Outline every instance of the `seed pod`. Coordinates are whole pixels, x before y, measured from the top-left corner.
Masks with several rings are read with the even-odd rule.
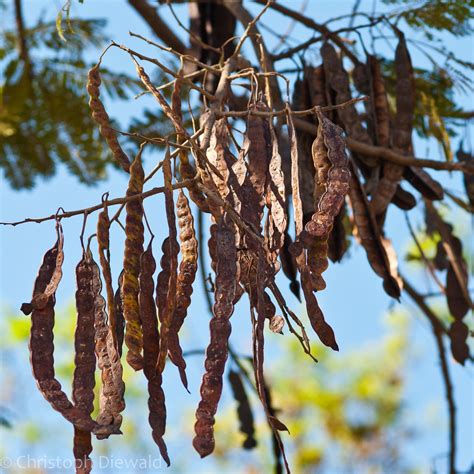
[[[264,195],[267,183],[267,178],[269,167],[272,157],[272,139],[270,131],[269,119],[250,113],[256,111],[261,111],[265,112],[270,109],[260,100],[250,105],[246,132],[244,138],[243,150],[248,159],[248,173],[250,182],[254,189],[257,196],[258,204],[256,211],[260,222],[263,214],[263,209],[265,202]]]
[[[466,173],[463,173],[463,179],[467,197],[469,202],[472,207],[474,207],[474,175]],[[469,163],[474,164],[474,158],[473,154],[464,151],[462,141],[456,155],[457,160],[464,163]]]
[[[274,128],[270,124],[270,132],[272,148],[272,156],[270,161],[267,180],[266,203],[269,210],[267,223],[269,246],[270,251],[274,253],[275,260],[284,244],[285,234],[287,224],[284,177],[281,166],[281,157],[278,148],[278,140]]]
[[[427,172],[420,168],[410,167],[405,167],[403,177],[428,200],[442,200],[444,197],[444,191],[442,185],[431,177]]]
[[[123,269],[122,300],[123,306],[123,313],[126,324],[125,342],[128,348],[127,361],[134,370],[140,370],[144,367],[141,353],[142,347],[142,337],[138,301],[139,285],[138,281],[140,269],[140,258],[143,251],[144,232],[143,221],[143,206],[140,198],[126,202],[126,221],[125,230],[126,236]],[[126,195],[131,196],[143,193],[144,175],[141,159],[142,147],[138,153],[130,168],[130,178]]]
[[[123,314],[123,307],[121,293],[122,295],[123,277],[123,269],[119,276],[118,281],[118,286],[114,298],[114,309],[116,320],[116,324],[115,331],[116,329],[116,334],[115,338],[117,342],[117,352],[121,358],[124,339],[125,325],[125,320]]]
[[[398,185],[394,195],[392,198],[392,203],[398,207],[403,210],[411,210],[416,206],[417,202],[416,198],[410,193],[406,191],[399,185]]]
[[[165,201],[167,220],[169,232],[169,238],[163,242],[163,256],[161,260],[162,271],[158,277],[157,286],[157,305],[161,324],[160,343],[160,351],[157,363],[157,370],[161,373],[163,372],[169,345],[169,333],[172,319],[176,305],[177,279],[178,261],[179,245],[177,241],[177,232],[175,218],[173,191],[171,182],[172,178],[170,158],[169,160],[169,154],[163,163],[163,169],[165,188]],[[163,301],[164,291],[166,291],[166,296]],[[164,286],[160,290],[160,285]]]
[[[295,296],[300,300],[300,288],[299,283],[297,279],[297,267],[295,257],[291,254],[290,249],[293,243],[291,237],[287,231],[286,231],[284,235],[284,244],[280,252],[280,258],[281,266],[285,275],[290,281],[290,289]]]
[[[319,200],[317,210],[312,216],[311,221],[306,224],[305,230],[309,235],[318,237],[319,236],[328,235],[332,228],[334,220],[344,203],[345,197],[349,189],[350,173],[348,166],[347,156],[345,152],[345,143],[341,135],[340,129],[326,118],[324,116],[318,108],[317,113],[320,124],[318,128],[318,132],[323,138],[323,143],[316,138],[313,153],[319,155],[323,153],[320,148],[323,144],[327,151],[327,157],[331,165],[330,169],[327,173],[327,180],[326,189]],[[320,162],[319,156],[315,160],[315,162]]]
[[[109,434],[118,432],[110,427],[102,427],[92,420],[89,414],[74,406],[62,390],[61,385],[55,378],[54,361],[54,338],[53,331],[55,315],[55,291],[48,298],[45,305],[40,309],[32,306],[31,318],[32,322],[29,341],[30,359],[34,378],[42,395],[51,405],[57,411],[77,428],[83,431],[92,432],[96,434]],[[39,295],[44,293],[54,279],[58,263],[62,261],[63,236],[61,226],[57,221],[57,231],[58,237],[55,245],[45,254],[36,279],[33,292],[33,300]]]
[[[64,259],[63,246],[64,242],[64,238],[61,224],[57,220],[56,227],[57,234],[58,236],[57,249],[54,255],[54,268],[52,269],[52,273],[43,291],[39,292],[34,292],[31,302],[22,304],[21,310],[25,315],[29,315],[32,311],[45,308],[51,298],[55,293],[62,277],[62,266]]]
[[[99,413],[97,419],[98,423],[105,426],[112,426],[115,431],[118,431],[122,422],[122,417],[120,414],[125,408],[125,402],[123,398],[125,387],[122,377],[122,368],[119,356],[114,343],[112,333],[107,323],[106,305],[105,300],[101,294],[102,286],[102,281],[100,277],[100,271],[90,252],[86,255],[89,260],[92,271],[91,289],[94,300],[94,308],[95,352],[101,375],[102,384],[99,399]],[[96,435],[100,439],[107,436]]]
[[[94,321],[94,298],[91,287],[92,275],[91,265],[86,253],[84,252],[83,256],[76,268],[76,280],[77,284],[76,299],[77,323],[74,340],[75,350],[75,365],[72,389],[72,401],[77,408],[91,415],[94,408],[94,394],[96,361],[94,340],[95,336]],[[90,472],[92,465],[89,455],[92,451],[91,436],[90,432],[83,431],[74,427],[74,446],[73,450],[76,461],[76,472]]]
[[[321,48],[321,52],[326,80],[332,90],[335,94],[335,104],[339,104],[347,101],[352,98],[350,90],[350,86],[349,77],[343,66],[342,60],[338,55],[331,43],[325,42]],[[349,105],[338,110],[337,115],[347,134],[352,138],[363,143],[372,144],[370,137],[366,129],[362,126],[362,122],[354,105]],[[375,167],[378,165],[378,160],[371,157],[356,155],[366,166]]]
[[[352,209],[354,223],[357,230],[358,236],[367,254],[368,261],[375,273],[383,279],[383,286],[387,294],[397,299],[400,297],[400,288],[397,281],[394,277],[388,256],[382,241],[380,232],[376,222],[375,217],[368,203],[367,197],[362,187],[355,169],[351,165],[351,184],[349,193]]]
[[[243,448],[247,450],[253,449],[257,444],[255,437],[254,419],[250,403],[242,380],[238,372],[230,370],[228,374],[228,378],[234,398],[237,403],[237,414],[240,424],[240,432],[244,434],[246,437],[243,443]]]
[[[413,122],[414,118],[415,94],[413,70],[411,60],[403,33],[398,31],[399,41],[396,51],[395,56],[396,84],[395,88],[396,100],[396,115],[393,125],[393,131],[392,140],[394,149],[402,154],[409,155],[413,153],[412,138]],[[384,214],[387,207],[396,192],[398,185],[405,171],[405,167],[392,163],[385,163],[383,167],[383,176],[373,194],[372,204],[371,205],[376,216],[380,216]]]
[[[103,211],[99,214],[96,232],[97,236],[99,260],[106,287],[107,302],[108,322],[113,340],[114,346],[118,348],[117,339],[117,335],[114,291],[113,291],[111,270],[110,265],[110,255],[109,240],[110,222],[108,214],[107,204],[105,202]]]
[[[178,225],[180,230],[181,252],[182,259],[180,263],[177,280],[176,305],[171,323],[168,340],[168,348],[170,360],[178,367],[182,382],[186,389],[188,385],[185,369],[186,365],[179,342],[179,332],[182,326],[191,302],[191,297],[193,290],[192,286],[196,275],[198,263],[198,245],[195,234],[193,215],[189,206],[189,202],[181,189],[178,196],[177,205]]]
[[[328,257],[333,262],[340,262],[345,254],[349,246],[346,230],[346,224],[349,224],[349,220],[347,217],[347,209],[344,204],[339,213],[336,217],[334,223],[333,228],[329,236],[328,243]]]
[[[99,63],[89,70],[87,88],[90,98],[89,105],[92,111],[92,116],[99,126],[99,130],[101,134],[106,141],[117,163],[124,171],[129,172],[130,168],[130,163],[128,158],[122,149],[117,139],[117,135],[110,125],[110,119],[100,99],[100,85],[101,83]]]
[[[148,401],[149,413],[149,423],[152,429],[152,435],[155,442],[158,445],[161,455],[169,467],[170,463],[166,445],[163,439],[166,423],[166,413],[165,398],[162,386],[162,378],[161,374],[157,369],[158,356],[160,351],[158,325],[155,302],[153,297],[154,289],[153,275],[156,269],[156,265],[152,250],[152,242],[151,240],[146,250],[141,257],[140,286],[139,300],[143,334],[143,344],[144,374],[148,381],[148,389],[149,397]]]
[[[210,322],[211,339],[206,352],[205,368],[206,372],[203,377],[200,391],[201,397],[196,413],[195,434],[193,445],[202,458],[214,451],[214,418],[222,390],[222,378],[227,357],[228,341],[231,331],[229,319],[234,310],[233,303],[235,294],[237,271],[237,256],[235,244],[235,235],[233,229],[225,222],[225,213],[218,222],[216,232],[216,270],[215,293],[215,303],[213,307],[213,316]]]

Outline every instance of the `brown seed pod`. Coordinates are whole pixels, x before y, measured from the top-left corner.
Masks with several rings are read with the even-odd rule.
[[[254,419],[250,403],[243,382],[239,373],[231,369],[228,374],[228,378],[234,398],[237,403],[237,414],[240,425],[239,429],[246,437],[243,443],[243,448],[249,450],[254,448],[257,444],[255,437]]]
[[[474,209],[474,175],[466,173],[463,173],[463,179],[467,197],[470,204]],[[464,151],[462,141],[456,155],[457,160],[461,162],[466,163],[474,164],[474,154],[470,153]]]
[[[231,331],[231,326],[229,321],[234,309],[233,302],[235,294],[237,271],[237,254],[235,244],[235,234],[233,228],[227,224],[224,214],[218,222],[216,232],[216,270],[215,293],[215,303],[213,307],[213,316],[210,322],[211,339],[206,351],[205,370],[200,390],[201,398],[196,412],[195,435],[193,442],[194,447],[201,457],[209,455],[214,449],[214,418],[222,390],[222,379],[228,352],[228,341]]]
[[[169,154],[163,163],[163,169],[165,189],[165,201],[167,220],[169,232],[169,238],[163,242],[163,256],[161,260],[162,271],[158,277],[157,284],[157,305],[161,324],[160,343],[160,351],[157,363],[157,370],[161,373],[163,372],[169,345],[169,333],[176,304],[177,280],[178,261],[179,245],[177,241],[177,236],[172,183],[172,175]],[[166,297],[164,298],[164,291],[166,291]]]
[[[299,283],[297,279],[297,266],[295,258],[292,254],[290,250],[293,243],[291,237],[287,231],[286,231],[284,235],[284,243],[282,248],[280,251],[280,260],[282,269],[285,275],[290,281],[290,289],[295,296],[300,300],[300,288]]]
[[[183,385],[187,388],[186,365],[179,342],[179,331],[182,326],[191,302],[191,297],[193,290],[192,286],[194,282],[198,264],[198,245],[195,233],[193,216],[189,205],[189,201],[181,189],[178,196],[177,207],[178,225],[180,230],[181,252],[181,259],[177,281],[176,304],[170,327],[168,339],[168,350],[170,359],[178,368]]]
[[[104,210],[99,214],[96,233],[98,245],[99,260],[106,287],[107,302],[108,322],[113,340],[114,346],[118,348],[117,337],[115,306],[115,300],[112,282],[112,278],[110,264],[110,253],[109,242],[110,222],[108,214],[108,210],[106,200],[104,203]]]
[[[161,455],[169,467],[170,463],[166,445],[163,439],[166,425],[166,415],[165,396],[162,387],[162,377],[156,366],[160,349],[159,340],[158,323],[155,304],[153,296],[154,288],[153,275],[156,269],[156,265],[152,250],[152,240],[141,257],[140,286],[139,300],[143,334],[143,344],[144,374],[148,381],[148,389],[149,397],[148,401],[149,411],[149,423],[152,429],[152,435],[155,442],[158,445]]]
[[[115,338],[117,342],[117,352],[121,358],[124,339],[125,325],[125,320],[123,314],[123,307],[121,293],[122,295],[123,277],[123,269],[119,276],[118,281],[118,286],[114,298],[114,310],[115,314],[116,322],[115,328],[116,334]]]
[[[72,399],[74,406],[88,414],[92,414],[94,407],[94,394],[96,361],[94,340],[95,336],[93,307],[94,299],[91,286],[92,272],[89,259],[84,251],[83,257],[76,268],[76,280],[77,284],[76,299],[77,323],[74,339],[75,351],[75,365],[72,388]],[[91,433],[74,427],[73,451],[76,461],[76,473],[87,473],[91,471],[92,462],[89,456],[92,452]]]
[[[304,267],[301,272],[301,284],[305,298],[308,317],[314,330],[323,344],[337,351],[339,350],[332,328],[326,321],[317,301],[316,297],[313,292],[313,283],[308,268]]]
[[[99,126],[100,133],[106,141],[117,163],[124,171],[129,172],[130,166],[129,159],[122,149],[117,139],[117,135],[110,125],[110,119],[100,99],[100,86],[101,82],[99,66],[101,65],[99,63],[89,70],[87,88],[90,98],[89,105],[92,111],[92,116]]]
[[[399,185],[398,185],[394,195],[392,198],[392,203],[398,207],[403,210],[410,210],[417,206],[417,201],[415,197],[409,192],[405,190]]]
[[[40,309],[32,307],[31,320],[32,322],[29,341],[30,359],[34,378],[42,395],[51,405],[57,411],[77,428],[83,431],[92,432],[98,435],[106,435],[119,432],[113,427],[103,427],[92,420],[89,414],[73,405],[61,388],[61,384],[55,379],[54,360],[54,338],[53,331],[55,315],[55,292],[48,297],[46,304]],[[33,292],[33,297],[43,294],[54,279],[58,264],[62,259],[63,236],[61,226],[57,221],[57,230],[58,238],[56,244],[45,254],[36,279]]]
[[[432,200],[442,200],[444,197],[444,190],[442,185],[431,177],[427,172],[420,168],[410,167],[405,167],[403,175],[405,179],[427,199]]]
[[[408,155],[413,154],[412,138],[413,122],[414,118],[415,94],[413,70],[410,57],[404,36],[401,32],[398,32],[399,40],[396,51],[395,56],[396,84],[395,88],[396,100],[396,114],[392,129],[393,129],[392,141],[394,149],[403,154]],[[383,167],[383,175],[374,193],[371,205],[376,216],[382,216],[393,197],[397,189],[399,183],[405,171],[405,167],[392,163],[385,163]]]
[[[272,156],[269,165],[266,188],[266,203],[269,210],[266,228],[267,230],[270,251],[274,254],[275,260],[284,244],[287,225],[285,184],[281,164],[281,158],[278,147],[278,140],[274,128],[270,124],[270,133],[272,148]]]
[[[370,207],[364,190],[360,182],[355,168],[351,165],[351,184],[349,194],[355,228],[357,229],[358,236],[367,254],[368,261],[375,273],[383,279],[383,286],[387,294],[397,299],[400,297],[400,288],[396,278],[394,278],[393,273],[387,253],[382,241],[382,238],[374,215]]]
[[[140,198],[126,202],[126,221],[125,230],[126,236],[123,269],[122,300],[123,306],[123,313],[126,324],[125,342],[128,348],[127,359],[128,364],[135,370],[140,370],[144,367],[141,353],[142,347],[142,339],[138,300],[139,286],[140,258],[143,251],[144,232],[143,221],[143,206]],[[143,192],[144,174],[141,160],[142,146],[130,168],[130,178],[126,195],[132,196]]]
[[[339,213],[335,218],[333,228],[329,236],[328,243],[328,252],[327,252],[329,259],[333,262],[340,262],[348,249],[349,245],[347,234],[350,231],[346,231],[346,224],[349,224],[349,220],[347,216],[347,208],[344,204]]]
[[[320,148],[323,146],[327,149],[327,158],[331,165],[327,175],[326,189],[323,193],[318,202],[318,209],[313,215],[310,222],[306,223],[305,230],[307,234],[318,237],[324,235],[328,235],[332,228],[334,220],[344,203],[345,197],[349,189],[350,175],[347,156],[345,152],[345,143],[341,135],[340,129],[326,118],[318,108],[317,113],[320,124],[318,127],[318,132],[323,138],[323,144],[317,137],[313,151],[313,155],[318,155],[315,159],[319,166],[320,156],[324,153]],[[320,173],[318,169],[318,178]],[[322,174],[326,171],[323,169]]]
[[[347,101],[352,98],[351,94],[349,77],[343,66],[342,59],[338,55],[334,47],[326,41],[321,48],[321,52],[326,80],[335,95],[335,104],[339,104]],[[338,110],[337,113],[339,120],[347,134],[352,138],[363,143],[372,144],[372,141],[366,129],[362,126],[362,122],[354,105],[349,105]],[[356,155],[365,165],[371,167],[377,167],[379,161],[371,157]]]
[[[102,286],[102,282],[98,265],[94,260],[91,253],[89,251],[87,257],[89,259],[92,272],[91,289],[94,300],[94,308],[95,352],[101,375],[102,384],[99,399],[99,413],[97,419],[98,423],[105,426],[112,426],[115,431],[118,431],[122,422],[122,417],[120,414],[125,408],[124,394],[125,388],[122,376],[122,368],[119,356],[114,343],[112,333],[107,323],[106,305],[105,300],[101,294]],[[100,439],[107,436],[96,435]]]

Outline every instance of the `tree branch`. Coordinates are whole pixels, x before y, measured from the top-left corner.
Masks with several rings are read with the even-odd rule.
[[[187,53],[187,48],[184,44],[160,17],[156,9],[150,5],[146,0],[128,0],[128,2],[139,14],[149,26],[157,37],[170,47],[183,54]]]
[[[72,217],[79,215],[90,214],[98,210],[103,209],[105,203],[103,203],[86,208],[77,210],[64,212],[60,214],[53,214],[49,216],[38,218],[25,218],[24,220],[15,222],[0,222],[0,225],[6,225],[15,226],[26,223],[40,223],[58,218],[60,219]],[[151,196],[165,192],[165,187],[155,187],[145,192],[130,196],[108,200],[106,202],[107,206],[112,206],[126,203],[136,199],[145,199]],[[189,186],[195,179],[188,179],[177,183],[172,186],[174,190],[183,188]]]

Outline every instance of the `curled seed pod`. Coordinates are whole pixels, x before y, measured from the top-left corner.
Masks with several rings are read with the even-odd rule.
[[[57,411],[77,428],[83,431],[99,434],[106,434],[117,433],[116,429],[109,427],[102,427],[92,420],[88,413],[74,406],[62,390],[61,385],[55,377],[54,362],[54,338],[53,331],[55,315],[55,293],[52,293],[48,298],[45,306],[40,309],[33,307],[31,315],[32,320],[29,343],[30,355],[30,361],[34,378],[42,395],[51,405]],[[63,237],[60,223],[57,221],[57,230],[58,238],[56,244],[45,254],[36,279],[33,292],[33,298],[38,295],[43,294],[52,281],[57,269],[57,264],[62,258]]]
[[[427,172],[420,168],[410,167],[405,167],[403,177],[428,200],[442,200],[444,197],[444,190],[442,185],[431,177]]]
[[[156,265],[152,250],[152,242],[150,241],[149,245],[141,257],[140,286],[139,300],[143,334],[143,342],[144,374],[148,381],[148,389],[149,397],[148,401],[149,413],[149,423],[152,429],[152,435],[155,442],[158,445],[161,455],[169,467],[170,463],[166,445],[163,439],[166,425],[166,413],[165,398],[162,386],[162,378],[161,374],[156,367],[160,349],[159,342],[158,322],[156,312],[156,308],[153,296],[154,288],[153,275],[156,269]]]
[[[117,139],[117,135],[110,125],[110,119],[100,99],[100,86],[101,82],[99,66],[99,63],[89,70],[87,88],[90,98],[89,105],[92,111],[92,116],[99,126],[100,133],[106,141],[116,161],[123,170],[129,173],[130,167],[130,163],[128,158],[122,149]]]
[[[160,351],[157,363],[157,370],[161,373],[163,372],[168,351],[168,341],[171,324],[176,305],[177,277],[179,245],[177,241],[177,232],[175,218],[174,201],[173,197],[171,165],[168,151],[168,155],[163,164],[163,169],[165,188],[165,201],[167,220],[169,232],[169,237],[163,244],[163,256],[161,260],[162,268],[157,283],[157,305],[161,324],[160,343]],[[160,290],[160,285],[166,275],[170,275],[164,283],[163,290]],[[163,298],[159,293],[165,289],[167,289],[166,297],[163,302]],[[160,277],[161,273],[165,273]]]
[[[114,291],[113,291],[111,270],[110,265],[110,251],[109,244],[110,240],[109,236],[110,228],[110,222],[108,214],[107,204],[105,202],[103,211],[99,214],[96,233],[98,245],[99,261],[106,286],[107,304],[108,320],[108,324],[110,328],[113,341],[115,347],[118,347],[117,340],[117,335]]]
[[[56,227],[57,234],[58,236],[57,249],[55,253],[54,267],[52,270],[51,276],[42,292],[34,292],[31,302],[22,304],[21,310],[26,316],[36,309],[44,309],[48,303],[50,299],[55,293],[62,277],[62,266],[64,259],[63,247],[64,241],[64,237],[61,224],[57,220]]]
[[[89,251],[88,256],[92,270],[91,288],[94,301],[93,311],[94,315],[95,345],[95,352],[101,375],[102,384],[99,399],[99,413],[97,419],[98,423],[105,426],[113,426],[117,432],[122,424],[122,417],[120,414],[125,408],[125,402],[123,398],[125,387],[122,377],[122,368],[119,356],[113,341],[112,333],[107,323],[106,305],[105,300],[101,294],[102,284],[99,267]],[[106,436],[96,435],[100,439]]]
[[[365,193],[360,182],[354,167],[352,167],[351,174],[351,184],[349,194],[355,227],[356,227],[360,241],[366,252],[369,263],[376,274],[383,279],[383,286],[387,294],[397,299],[400,297],[400,288],[396,279],[394,278],[387,253],[382,241],[381,235],[374,215],[370,207]]]
[[[313,215],[310,222],[306,223],[305,230],[310,236],[319,236],[328,235],[332,228],[334,220],[340,211],[345,199],[345,196],[349,190],[350,174],[347,156],[345,152],[345,143],[340,133],[340,129],[325,117],[318,108],[317,113],[320,124],[318,128],[318,133],[323,137],[324,145],[327,151],[327,157],[332,166],[327,173],[327,180],[326,189],[319,200],[318,205],[318,209]],[[321,141],[316,139],[314,144],[321,146]],[[321,150],[314,150],[314,154],[322,154]]]
[[[75,365],[72,388],[72,401],[77,408],[91,415],[94,408],[94,394],[96,361],[94,340],[95,336],[94,321],[94,297],[91,286],[92,276],[92,267],[85,251],[83,256],[76,268],[76,281],[77,285],[76,298],[77,324],[74,337],[75,355]],[[73,451],[76,461],[76,472],[89,473],[92,467],[92,462],[89,456],[92,451],[91,436],[90,432],[84,431],[74,427],[74,444]]]
[[[189,202],[182,190],[178,193],[177,207],[178,225],[180,230],[181,252],[182,259],[180,263],[177,281],[176,304],[170,327],[168,342],[168,348],[170,360],[178,367],[182,382],[187,390],[186,364],[179,341],[179,331],[182,326],[191,302],[191,297],[193,290],[192,286],[194,282],[198,263],[198,245],[195,234],[194,222],[191,210],[189,206]]]
[[[239,373],[230,369],[228,374],[228,378],[234,398],[237,403],[237,414],[240,425],[239,429],[246,437],[243,443],[243,448],[247,450],[253,449],[257,444],[255,437],[254,419],[250,403],[243,382]]]
[[[228,353],[228,341],[231,331],[229,319],[234,310],[233,303],[235,294],[237,271],[237,254],[235,244],[235,235],[232,227],[225,222],[225,213],[218,222],[216,232],[216,270],[215,293],[215,303],[213,307],[213,316],[210,322],[211,339],[206,351],[205,370],[200,389],[201,397],[196,413],[195,434],[193,445],[202,458],[214,451],[214,418],[222,390],[222,378]]]
[[[123,269],[122,299],[123,307],[123,313],[126,324],[125,342],[128,348],[127,361],[134,370],[140,370],[144,367],[141,353],[142,347],[142,339],[138,300],[139,286],[140,258],[143,251],[144,231],[143,222],[143,206],[140,199],[134,199],[126,203],[125,247]],[[131,196],[143,193],[144,173],[141,160],[142,146],[130,168],[130,178],[126,195]]]
[[[349,77],[343,66],[342,60],[338,55],[331,43],[325,42],[321,48],[321,52],[326,80],[332,90],[335,94],[335,104],[339,104],[347,101],[351,99],[350,84]],[[352,138],[363,143],[373,144],[367,131],[363,126],[358,113],[354,105],[350,105],[337,110],[337,115],[347,134]],[[356,156],[365,164],[370,167],[375,167],[379,164],[376,159],[366,156],[360,156]]]

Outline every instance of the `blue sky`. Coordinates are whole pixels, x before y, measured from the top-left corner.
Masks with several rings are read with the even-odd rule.
[[[351,257],[341,265],[331,265],[326,274],[327,288],[318,299],[337,336],[341,352],[363,346],[368,341],[376,339],[383,330],[382,315],[392,303],[383,291],[380,279],[369,269],[363,249],[355,245],[351,249]],[[406,447],[408,457],[426,466],[433,457],[445,451],[447,439],[444,395],[432,335],[425,321],[417,313],[406,297],[401,300],[413,315],[412,341],[418,355],[410,366],[407,389],[406,408],[413,419],[418,419],[428,429]],[[109,191],[112,198],[122,196],[126,188],[126,175],[110,169],[108,179],[94,187],[83,187],[60,166],[57,176],[47,181],[41,182],[31,191],[14,191],[3,182],[1,190],[1,222],[51,214],[61,205],[66,211],[99,203],[102,192]],[[2,258],[0,281],[2,307],[7,311],[16,311],[22,302],[28,300],[42,255],[55,239],[54,225],[50,223],[3,227],[0,231]],[[80,16],[104,18],[108,20],[107,33],[111,39],[167,61],[167,56],[128,36],[129,30],[151,37],[151,33],[138,16],[120,0],[95,1],[88,0],[82,5],[74,5],[73,13]],[[473,393],[472,372],[470,368],[462,368],[450,361],[455,387],[457,404],[465,410],[459,417],[459,447],[458,466],[466,470],[472,458],[473,422],[472,397]],[[79,236],[82,218],[64,219],[63,225],[66,238],[64,276],[57,295],[59,308],[69,303],[75,290],[74,268],[80,258]],[[207,307],[199,284],[194,294],[186,341],[188,349],[206,346],[208,325],[201,323],[207,316]],[[309,1],[306,13],[319,21],[350,12],[353,1]],[[137,100],[107,104],[110,114],[124,124],[142,111],[144,105],[155,106],[147,97]],[[407,244],[407,233],[402,212],[392,207],[389,213],[387,232],[400,252]],[[45,0],[24,0],[26,20],[30,25],[42,12],[46,18],[54,18],[62,2],[49,2]],[[155,243],[161,242],[165,229],[162,196],[147,200],[146,209],[152,228],[159,231]],[[251,353],[246,307],[241,306],[232,319],[242,318],[246,322],[233,331],[232,340],[241,353]],[[460,57],[472,61],[472,39],[457,39],[443,33],[442,42]],[[134,66],[126,54],[114,49],[104,59],[107,67],[133,74]],[[264,22],[280,33],[287,30],[289,20],[271,11],[264,16]],[[438,158],[440,153],[436,144],[415,140],[416,156]],[[112,246],[114,276],[119,274],[123,240],[121,233],[115,233]],[[186,400],[178,383],[176,373],[167,370],[168,388],[178,401]],[[192,404],[196,402],[203,361],[198,358],[191,363],[200,374],[191,378]],[[470,222],[454,211],[449,217],[464,233],[470,229]],[[452,189],[461,189],[459,177],[443,174],[442,183]],[[426,277],[405,265],[403,272],[426,287]],[[145,165],[149,171],[160,158],[158,154],[147,152]],[[308,38],[309,31],[299,25],[292,31],[295,37],[303,40]],[[418,50],[411,48],[415,65],[427,65],[426,60]],[[302,312],[302,307],[289,292],[284,292],[293,309]],[[50,407],[36,396],[37,410],[50,412]],[[96,219],[90,218],[87,232],[93,233]],[[370,9],[373,1],[362,1],[360,9]],[[458,99],[472,108],[472,96]],[[98,51],[87,51],[88,57],[92,60],[98,56]],[[261,7],[252,3],[248,6],[255,14]],[[212,461],[205,460],[200,468],[212,467]],[[386,53],[388,46],[380,41],[380,51]],[[176,6],[177,13],[185,15],[184,7]],[[68,446],[69,440],[58,440],[58,445]],[[170,410],[178,416],[181,409],[177,407]],[[166,8],[162,7],[165,17],[171,18]],[[5,17],[2,22],[6,26],[11,19]],[[159,256],[159,247],[155,244],[155,256]],[[287,283],[282,279],[282,288],[286,289]],[[189,455],[198,457],[188,448]],[[270,36],[270,51],[274,39]],[[271,343],[268,347],[269,354],[273,349]],[[419,214],[415,222],[422,222]],[[289,61],[284,67],[293,67]],[[301,2],[283,2],[289,4]]]

